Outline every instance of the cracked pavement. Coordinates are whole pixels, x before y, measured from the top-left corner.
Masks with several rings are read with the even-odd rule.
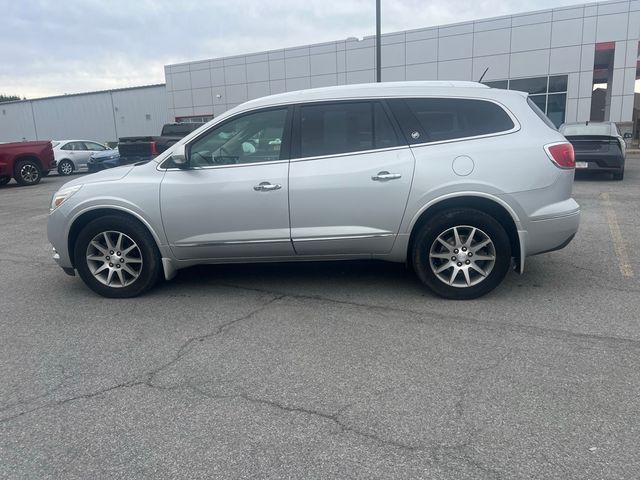
[[[269,478],[608,479],[640,478],[640,262],[634,253],[640,251],[640,158],[630,157],[624,182],[579,175],[574,194],[584,211],[577,239],[562,251],[528,259],[524,276],[510,273],[502,286],[484,299],[454,303],[433,297],[403,265],[369,262],[207,266],[186,270],[141,298],[117,301],[95,296],[76,278],[68,277],[51,261],[46,238],[46,213],[51,194],[65,181],[53,175],[34,188],[0,188],[0,282],[3,294],[0,300],[0,479],[57,478]],[[621,276],[601,193],[608,192],[635,276]]]

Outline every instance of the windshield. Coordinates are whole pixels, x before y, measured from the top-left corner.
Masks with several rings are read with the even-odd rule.
[[[586,135],[607,136],[611,136],[612,134],[611,128],[610,124],[573,124],[569,125],[563,125],[560,129],[561,133],[566,136],[582,136]]]

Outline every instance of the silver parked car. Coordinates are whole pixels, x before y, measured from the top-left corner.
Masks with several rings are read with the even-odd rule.
[[[91,155],[97,152],[103,152],[110,149],[107,146],[93,141],[83,140],[57,140],[52,142],[54,152],[54,156],[57,163],[57,167],[59,175],[70,175],[75,171],[87,169],[87,164]]]
[[[472,82],[403,82],[332,87],[286,93],[249,101],[217,117],[150,162],[111,169],[67,183],[53,196],[47,231],[57,263],[69,274],[78,274],[91,289],[107,297],[133,297],[151,288],[162,275],[170,280],[178,270],[195,264],[305,260],[378,259],[410,263],[422,281],[439,296],[458,299],[476,298],[496,288],[512,265],[522,273],[526,257],[562,248],[570,242],[578,229],[580,209],[571,196],[574,173],[574,149],[524,93],[494,89]]]

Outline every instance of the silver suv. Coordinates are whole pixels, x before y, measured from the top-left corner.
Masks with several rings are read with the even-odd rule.
[[[486,294],[500,283],[512,264],[521,273],[527,256],[564,248],[577,233],[580,211],[571,194],[575,163],[572,147],[524,93],[493,89],[472,82],[404,82],[333,87],[285,93],[249,101],[212,120],[148,163],[115,168],[68,182],[53,196],[47,234],[54,248],[54,259],[70,275],[77,273],[92,290],[106,297],[134,297],[151,288],[162,275],[170,280],[178,270],[195,264],[305,260],[378,259],[409,263],[428,287],[443,298],[470,299]]]

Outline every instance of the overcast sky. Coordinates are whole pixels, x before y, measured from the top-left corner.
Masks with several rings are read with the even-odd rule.
[[[174,63],[248,53],[353,37],[360,37],[375,34],[375,0],[181,0],[0,0],[2,23],[0,30],[0,93],[24,96],[28,98],[164,82],[164,65]],[[382,0],[382,29],[383,33],[575,4],[577,0]]]

